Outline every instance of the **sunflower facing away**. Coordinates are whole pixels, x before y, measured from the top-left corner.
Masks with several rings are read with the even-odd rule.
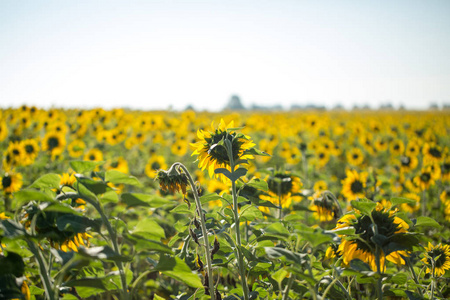
[[[354,236],[340,235],[341,241],[334,253],[342,257],[344,265],[348,265],[353,259],[359,259],[365,262],[371,267],[373,271],[377,271],[376,256],[376,245],[372,240],[375,234],[372,229],[373,225],[371,218],[366,215],[360,215],[355,213],[351,213],[343,216],[338,222],[335,229],[350,228],[355,228],[355,236],[360,236],[356,239]],[[395,239],[400,235],[406,233],[409,227],[406,222],[395,216],[395,211],[388,211],[378,204],[377,208],[372,211],[371,216],[378,229],[378,233],[388,239]],[[399,265],[406,264],[402,256],[407,257],[408,255],[407,251],[401,250],[390,252],[386,257],[382,251],[380,259],[380,269],[385,270],[385,261],[386,259]],[[326,251],[331,253],[332,251]]]
[[[211,178],[218,177],[214,172],[215,169],[220,168],[230,168],[230,161],[225,146],[218,143],[227,139],[232,143],[232,154],[234,162],[242,160],[254,159],[253,155],[245,154],[245,150],[248,150],[255,146],[254,142],[249,137],[242,134],[238,134],[233,131],[229,131],[229,129],[234,127],[234,121],[231,121],[227,126],[222,118],[218,128],[214,130],[214,126],[212,123],[212,132],[200,130],[198,130],[197,135],[200,141],[191,144],[195,149],[191,156],[196,155],[199,162],[198,167],[203,170],[208,169],[208,172]]]
[[[430,242],[425,249],[426,251],[425,256],[422,260],[427,267],[426,269],[426,273],[432,273],[432,266],[433,260],[435,265],[434,268],[434,276],[441,276],[445,274],[446,270],[450,270],[450,245],[444,245],[440,244],[434,247]]]
[[[270,201],[276,205],[278,205],[281,203],[282,208],[287,208],[291,206],[293,200],[296,201],[300,201],[301,197],[295,194],[299,194],[303,185],[299,177],[286,172],[278,172],[273,175],[269,176],[266,181],[267,181],[269,190],[267,195],[261,195],[260,198],[264,200]]]

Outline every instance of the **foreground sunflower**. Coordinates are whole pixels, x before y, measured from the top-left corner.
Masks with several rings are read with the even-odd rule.
[[[214,126],[212,123],[212,132],[200,130],[198,130],[197,135],[200,140],[199,142],[189,144],[195,149],[191,156],[197,155],[197,159],[199,162],[198,166],[203,172],[206,168],[211,178],[218,177],[213,171],[219,168],[225,168],[230,169],[230,160],[225,147],[222,143],[227,140],[232,144],[232,157],[235,164],[239,164],[238,161],[243,160],[254,159],[253,155],[244,153],[248,150],[254,147],[255,145],[248,135],[238,134],[235,131],[231,130],[234,126],[234,121],[231,121],[227,126],[222,118],[218,128],[214,130]]]
[[[380,262],[380,270],[385,270],[385,259],[399,265],[405,264],[403,257],[409,257],[406,249],[410,247],[400,244],[401,236],[407,233],[409,227],[405,221],[395,216],[395,212],[386,210],[382,205],[378,205],[371,213],[371,215],[362,215],[354,212],[343,216],[337,223],[335,229],[353,228],[355,231],[355,235],[338,235],[341,239],[340,243],[335,251],[327,251],[327,253],[334,253],[342,257],[342,261],[344,265],[349,265],[353,259],[359,259],[366,263],[371,267],[373,271],[377,271],[376,252],[377,246],[374,242],[374,238],[375,234],[373,229],[375,224],[379,235],[387,238],[384,242],[386,245],[393,242],[399,250],[393,251],[386,255],[381,249]]]
[[[425,256],[422,260],[427,267],[426,269],[426,273],[431,273],[433,266],[433,260],[434,262],[434,276],[440,276],[444,275],[446,271],[450,269],[450,245],[444,245],[440,244],[434,247],[430,242],[428,245],[425,249],[426,251]]]

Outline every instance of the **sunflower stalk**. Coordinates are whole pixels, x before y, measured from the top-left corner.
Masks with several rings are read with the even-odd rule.
[[[39,248],[34,244],[34,242],[29,239],[26,239],[26,241],[30,250],[34,255],[38,262],[39,269],[39,273],[44,286],[44,289],[48,299],[51,300],[56,300],[55,294],[58,292],[54,290],[54,287],[51,281],[49,272],[48,267],[45,262],[41,252]]]
[[[200,200],[195,183],[191,175],[185,166],[177,161],[172,167],[180,168],[186,176],[191,187],[192,193],[193,193],[197,208],[199,214],[202,233],[204,240],[204,244],[206,255],[205,253],[207,263],[208,285],[210,293],[211,299],[215,300],[215,292],[213,280],[213,274],[210,247],[208,237],[208,233],[206,227],[206,221],[203,214]]]
[[[234,216],[236,235],[236,239],[237,247],[236,247],[238,259],[238,266],[241,279],[241,283],[243,291],[244,300],[249,300],[249,292],[245,270],[243,256],[241,249],[240,223],[238,209],[238,201],[236,183],[236,179],[232,180],[231,178],[236,178],[232,175],[234,175],[236,166],[234,161],[233,154],[232,143],[227,139],[225,139],[225,145],[230,163],[231,172],[232,176],[229,178],[232,182],[232,187],[233,209]]]
[[[415,283],[419,286],[420,284],[416,274],[414,270],[413,266],[409,257],[403,257],[403,258],[406,262],[413,276],[413,279]],[[417,290],[420,296],[423,298],[423,297],[422,288],[421,290],[418,286],[417,289]]]

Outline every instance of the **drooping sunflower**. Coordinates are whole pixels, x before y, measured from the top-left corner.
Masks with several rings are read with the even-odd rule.
[[[338,222],[335,229],[348,228],[355,228],[355,235],[339,235],[341,240],[336,253],[342,256],[342,261],[344,265],[348,265],[353,259],[359,259],[369,264],[373,271],[377,271],[376,254],[376,250],[377,246],[372,239],[375,234],[372,228],[376,224],[379,235],[386,237],[386,241],[393,240],[398,236],[406,233],[409,227],[406,222],[396,216],[394,211],[389,211],[385,209],[379,204],[371,213],[371,218],[367,215],[362,215],[355,213],[351,213],[343,216]],[[406,264],[402,257],[409,257],[408,253],[405,249],[390,252],[387,256],[381,250],[380,261],[380,270],[385,270],[385,259],[399,265]]]
[[[76,139],[77,140],[73,140],[68,146],[67,149],[70,156],[74,158],[81,157],[79,156],[83,155],[86,148],[86,144],[82,140]]]
[[[300,196],[296,195],[299,193],[302,186],[303,185],[299,177],[294,175],[287,172],[277,172],[266,179],[269,188],[268,195],[261,195],[260,198],[264,200],[270,201],[276,205],[280,205],[284,208],[290,207],[293,201],[296,202],[301,200]]]
[[[22,141],[22,143],[24,150],[23,163],[25,166],[30,165],[33,163],[38,155],[40,148],[37,141],[34,139],[29,139]]]
[[[368,173],[364,172],[359,173],[355,170],[349,170],[349,169],[345,171],[347,176],[342,182],[342,192],[343,196],[349,200],[356,200],[357,198],[361,198],[365,196],[365,190]]]
[[[54,158],[59,155],[64,151],[66,143],[66,140],[64,134],[60,132],[52,131],[54,132],[48,132],[44,137],[41,143],[42,147],[41,147],[43,151],[48,151],[52,157],[53,158]]]
[[[22,186],[23,182],[21,173],[8,172],[10,173],[5,173],[3,177],[1,177],[0,185],[0,189],[6,194],[10,194],[14,192],[19,191]]]
[[[310,206],[309,207],[310,210],[313,211],[313,217],[321,222],[327,222],[339,217],[339,210],[336,206],[335,202],[331,199],[325,194],[318,190],[314,195]]]
[[[145,172],[148,177],[153,178],[157,175],[157,171],[161,169],[167,169],[167,165],[164,157],[160,155],[154,155],[149,158],[149,159],[145,167]]]
[[[214,172],[217,168],[230,168],[230,162],[225,145],[219,144],[227,139],[232,145],[232,158],[235,163],[241,160],[245,160],[254,159],[253,155],[245,154],[245,151],[250,149],[255,146],[252,140],[248,136],[227,130],[234,127],[234,121],[231,121],[227,126],[223,119],[221,119],[218,129],[214,129],[214,125],[212,123],[212,132],[200,130],[197,131],[197,136],[201,140],[196,143],[189,144],[195,149],[191,156],[196,155],[199,162],[198,166],[203,172],[206,168],[211,178],[218,177]]]
[[[433,260],[434,262],[434,276],[440,276],[444,275],[446,271],[450,269],[450,245],[443,244],[445,245],[440,244],[436,246],[434,246],[429,242],[427,247],[425,247],[426,252],[424,253],[425,257],[421,260],[426,264],[426,273],[431,273],[433,266]]]

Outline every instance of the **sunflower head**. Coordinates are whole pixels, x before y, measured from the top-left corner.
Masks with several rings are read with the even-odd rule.
[[[2,189],[5,194],[10,194],[14,192],[19,191],[22,186],[23,182],[21,173],[8,172],[10,173],[5,173],[3,177],[0,177],[0,189],[1,191]]]
[[[168,171],[162,170],[158,170],[157,173],[156,178],[159,182],[161,190],[165,191],[169,191],[173,193],[178,191],[183,193],[183,195],[186,195],[186,188],[188,184],[188,179],[186,174],[179,172],[176,168],[172,166]]]
[[[250,151],[255,145],[251,139],[251,138],[243,134],[239,134],[234,131],[234,121],[231,121],[227,126],[223,119],[216,130],[212,124],[212,132],[208,131],[198,130],[197,135],[200,141],[191,144],[195,149],[191,156],[196,155],[199,162],[199,166],[203,171],[207,168],[211,178],[215,176],[214,170],[218,168],[230,168],[233,163],[233,168],[234,167],[249,159],[253,159],[255,154]]]
[[[425,257],[422,260],[427,267],[426,269],[426,273],[431,273],[434,266],[434,276],[440,276],[444,275],[446,271],[450,269],[450,245],[444,245],[440,244],[434,247],[430,242],[427,247],[425,247],[426,252],[424,254]]]

